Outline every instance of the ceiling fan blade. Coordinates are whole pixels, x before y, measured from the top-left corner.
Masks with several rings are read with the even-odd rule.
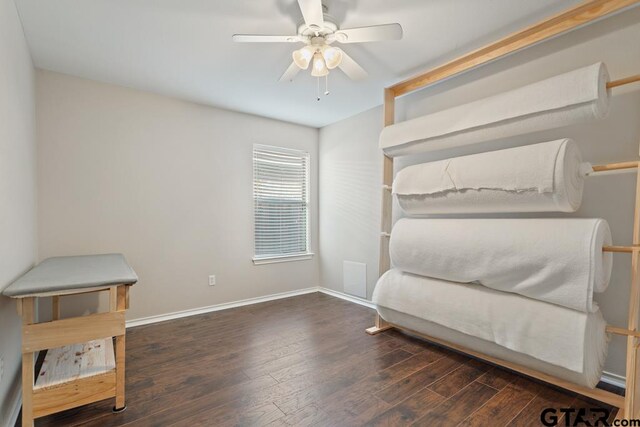
[[[298,35],[283,36],[279,35],[254,35],[240,34],[236,34],[231,37],[234,42],[255,43],[292,43],[301,41]]]
[[[321,0],[297,0],[302,13],[305,22],[307,26],[312,29],[318,29],[322,28],[324,24],[323,13],[323,8]]]
[[[296,62],[292,62],[291,64],[279,79],[280,82],[287,81],[292,81],[301,69],[294,63]]]
[[[391,40],[400,40],[403,35],[403,30],[400,24],[395,23],[389,24],[356,28],[340,30],[335,33],[335,40],[342,43],[354,43],[380,41]]]
[[[342,52],[342,59],[339,65],[339,67],[347,76],[353,80],[361,80],[367,77],[368,74],[359,64],[343,51]]]

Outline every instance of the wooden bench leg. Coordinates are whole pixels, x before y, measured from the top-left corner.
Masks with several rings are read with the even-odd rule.
[[[125,390],[125,357],[126,335],[115,336],[115,345],[116,381],[116,388],[115,405],[113,409],[114,412],[121,412],[126,409]],[[127,303],[127,291],[126,286],[122,285],[117,287],[117,290],[111,294],[112,301],[111,306],[112,311],[125,311]]]
[[[34,377],[34,352],[22,352],[22,427],[33,427],[34,423],[33,412],[33,399]],[[21,299],[18,303],[22,305],[21,310],[23,325],[34,324],[34,297],[26,297]]]
[[[114,410],[114,412],[121,412],[126,408],[125,395],[125,336],[124,335],[116,337],[115,342],[116,379],[116,400]]]
[[[394,327],[382,319],[380,315],[376,312],[375,324],[376,325],[367,329],[366,328],[366,333],[370,335],[375,335],[389,329],[393,328]]]

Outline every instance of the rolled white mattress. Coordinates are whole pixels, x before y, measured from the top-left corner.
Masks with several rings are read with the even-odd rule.
[[[385,127],[381,133],[379,144],[387,156],[397,156],[467,145],[580,123],[595,119],[604,118],[608,113],[610,101],[610,92],[606,87],[609,77],[605,66],[602,62],[591,65],[483,99]]]
[[[409,215],[470,213],[575,212],[581,205],[585,174],[592,170],[590,164],[582,162],[581,155],[575,142],[569,138],[537,144],[465,156],[410,166],[403,169],[396,175],[393,185],[393,191],[402,210]]]
[[[602,219],[574,218],[516,219],[416,219],[404,218],[398,221],[392,230],[389,251],[393,266],[405,272],[461,283],[471,283],[475,286],[483,285],[496,290],[514,293],[584,312],[594,312],[598,309],[592,293],[604,291],[608,285],[612,268],[612,254],[602,250],[603,246],[611,244],[611,234],[607,222]]]
[[[518,364],[564,379],[573,383],[594,388],[600,379],[607,352],[608,337],[606,333],[606,324],[600,312],[585,313],[515,295],[473,285],[454,283],[418,276],[392,269],[379,279],[372,297],[381,316],[391,323],[495,357]]]

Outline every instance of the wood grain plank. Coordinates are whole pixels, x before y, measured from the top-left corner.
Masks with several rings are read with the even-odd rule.
[[[489,425],[496,426],[505,426],[514,418],[534,399],[535,395],[528,391],[514,387],[513,385],[508,385],[485,403],[482,407],[470,415],[461,425],[472,427],[484,427]]]
[[[448,398],[452,396],[482,375],[491,368],[491,366],[480,361],[472,359],[434,383],[428,387],[440,395]]]
[[[549,390],[542,394],[536,396],[514,419],[510,421],[509,425],[515,427],[536,427],[540,425],[540,417],[543,410],[547,408],[567,408],[574,401],[574,396],[565,392],[553,390]],[[560,417],[558,425],[562,425],[562,417]]]
[[[23,352],[31,352],[104,338],[122,335],[125,333],[125,312],[106,312],[92,315],[35,324],[23,325],[23,341],[22,346]]]
[[[206,426],[253,426],[257,427],[269,425],[270,423],[283,417],[285,415],[274,404],[269,403],[262,405],[253,407],[239,408],[232,404],[206,410],[193,414],[174,423],[169,424],[164,422],[158,425],[181,427]]]
[[[409,425],[415,421],[423,417],[433,410],[446,399],[437,393],[427,388],[424,388],[403,401],[396,405],[369,421],[366,425],[385,427],[391,427]]]
[[[303,407],[342,392],[355,384],[369,373],[385,369],[405,361],[413,356],[403,350],[394,350],[392,352],[374,357],[369,357],[365,354],[363,359],[333,370],[329,370],[320,373],[321,380],[314,380],[308,376],[282,384],[285,386],[292,382],[304,381],[307,385],[301,389],[296,389],[294,393],[275,399],[276,405],[287,414],[293,413]]]
[[[52,349],[47,351],[37,379],[35,389],[50,387],[66,382],[95,375],[105,374],[115,368],[113,344],[111,337]]]
[[[360,426],[387,410],[392,406],[387,403],[370,394],[365,394],[358,396],[353,396],[348,405],[339,405],[332,407],[329,416],[330,423],[334,426]]]
[[[579,396],[573,400],[570,406],[573,409],[577,411],[584,411],[581,413],[568,414],[564,416],[569,418],[569,424],[574,425],[573,423],[578,423],[578,425],[586,425],[597,426],[606,425],[604,420],[608,420],[614,411],[614,409],[609,405],[594,401],[590,399]],[[602,412],[607,410],[607,413]],[[581,419],[578,418],[580,415]]]
[[[302,361],[292,366],[288,366],[278,370],[269,371],[270,375],[280,382],[286,381],[287,379],[294,378],[312,371],[318,371],[328,369],[334,369],[342,364],[361,359],[363,352],[369,352],[374,359],[379,356],[400,348],[401,344],[394,340],[383,341],[379,340],[375,342],[364,343],[362,346],[355,342],[352,344],[346,344],[327,352],[320,352],[314,356],[309,355]],[[398,350],[401,351],[400,356],[406,358],[412,354],[402,350]],[[366,339],[370,337],[363,335]]]
[[[435,382],[460,366],[461,362],[458,358],[448,357],[439,360],[417,372],[408,376],[384,389],[375,394],[382,400],[392,405],[399,403],[407,397]]]
[[[182,394],[174,394],[172,398],[164,408],[153,406],[157,412],[151,414],[145,411],[141,411],[134,415],[128,415],[129,410],[133,406],[130,402],[129,409],[121,414],[125,416],[130,424],[137,425],[170,425],[188,419],[194,426],[192,417],[217,417],[217,408],[222,408],[224,417],[228,417],[229,405],[243,406],[243,410],[248,410],[249,406],[241,404],[241,400],[247,396],[259,395],[277,383],[271,378],[267,376],[226,387],[211,393],[204,393],[199,397],[192,399],[185,398]],[[263,403],[255,406],[262,409]],[[110,421],[103,418],[101,422]],[[281,416],[285,415],[280,412]]]
[[[435,355],[429,351],[415,355],[403,362],[392,366],[386,369],[370,373],[359,381],[344,387],[321,401],[322,404],[331,407],[336,407],[342,405],[350,405],[353,399],[365,394],[374,393],[383,389],[422,369],[432,363],[435,363],[434,359]]]
[[[451,398],[447,400],[423,417],[413,424],[417,426],[440,427],[448,427],[457,425],[482,406],[498,392],[494,389],[478,382],[474,382],[463,389]]]
[[[518,375],[498,367],[494,367],[488,371],[476,380],[481,383],[491,387],[497,390],[501,390],[511,383],[517,378]]]
[[[286,426],[301,427],[313,426],[318,427],[331,427],[332,425],[326,412],[321,409],[318,404],[310,404],[290,414],[280,418],[268,424],[269,427],[284,427]]]
[[[33,397],[33,409],[34,417],[40,417],[72,408],[92,402],[113,397],[115,393],[116,381],[116,375],[114,371],[108,373],[82,378],[76,380],[72,382],[61,384],[51,387],[34,390]]]

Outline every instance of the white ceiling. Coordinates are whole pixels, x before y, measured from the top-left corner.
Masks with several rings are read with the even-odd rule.
[[[293,82],[278,83],[278,79],[290,63],[294,44],[238,44],[231,41],[233,33],[295,34],[296,24],[303,19],[295,0],[16,0],[34,62],[37,67],[86,78],[159,93],[206,104],[318,127],[340,120],[380,104],[382,99],[382,88],[501,36],[576,4],[578,0],[325,0],[329,13],[337,18],[342,28],[397,22],[404,27],[404,40],[341,46],[369,72],[369,78],[359,82],[350,81],[340,70],[334,70],[329,77],[331,94],[316,102],[316,80],[303,71]]]

